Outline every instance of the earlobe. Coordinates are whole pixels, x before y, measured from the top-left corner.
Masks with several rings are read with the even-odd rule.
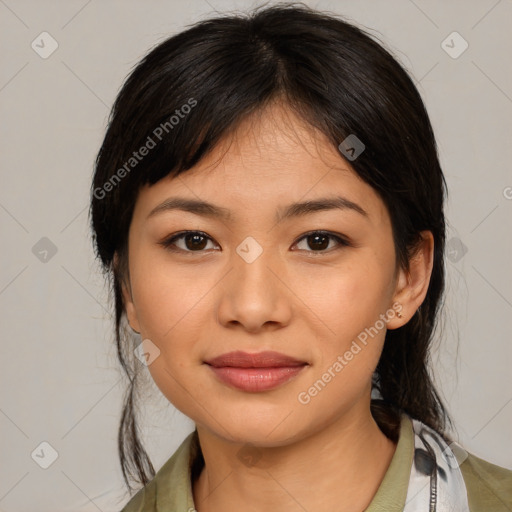
[[[388,322],[388,329],[395,329],[404,325],[407,323],[424,301],[429,285],[433,267],[434,245],[433,234],[429,231],[421,231],[421,240],[414,254],[409,261],[409,270],[400,269],[396,285],[396,290],[393,298],[394,302],[401,304],[401,318],[397,316]]]
[[[133,331],[140,334],[140,328],[133,299],[133,295],[131,290],[131,286],[129,280],[129,276],[126,276],[125,273],[120,270],[118,254],[114,253],[114,272],[116,277],[119,281],[119,284],[121,288],[122,297],[127,319],[130,326]]]
[[[126,298],[127,295],[125,291],[125,287],[123,285],[123,293],[125,309],[127,319],[130,326],[132,330],[138,334],[140,334],[140,329],[134,304],[132,299],[128,294],[128,298]]]

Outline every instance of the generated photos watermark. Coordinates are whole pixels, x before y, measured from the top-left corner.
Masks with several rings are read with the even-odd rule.
[[[338,355],[337,359],[332,363],[317,381],[305,391],[301,391],[297,397],[299,403],[305,405],[310,403],[311,399],[319,394],[333,378],[335,378],[364,347],[368,344],[369,338],[372,339],[381,331],[386,327],[388,321],[392,319],[400,313],[403,307],[400,303],[396,302],[384,313],[380,314],[379,318],[372,326],[365,328],[362,332],[358,334],[357,339],[353,340],[349,349],[342,355]]]
[[[165,133],[166,135],[185,118],[197,104],[197,100],[190,98],[187,102],[174,112],[167,121],[160,123],[147,138],[143,145],[137,151],[133,151],[132,156],[128,158],[120,168],[100,187],[94,189],[93,194],[96,199],[102,200],[121,182],[123,178],[127,176],[157,145],[163,138]]]

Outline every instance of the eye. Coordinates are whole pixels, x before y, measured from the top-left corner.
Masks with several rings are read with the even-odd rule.
[[[169,250],[176,252],[200,252],[204,251],[208,241],[212,241],[212,239],[204,233],[199,231],[185,231],[172,236],[172,237],[160,242],[160,244]],[[180,244],[176,243],[180,240]]]
[[[294,244],[297,245],[304,239],[306,245],[314,250],[308,250],[307,248],[299,249],[314,253],[323,252],[331,252],[331,250],[335,250],[341,246],[350,246],[349,242],[343,238],[334,234],[324,231],[313,231],[302,236],[299,241]],[[329,248],[330,242],[333,239],[339,245],[333,249],[326,251],[325,249]]]
[[[213,242],[212,238],[200,231],[185,231],[174,235],[159,243],[168,250],[175,252],[202,252],[206,250],[208,242]],[[337,247],[329,249],[330,241],[334,240],[339,246],[350,246],[350,243],[342,237],[329,232],[321,231],[312,231],[302,236],[294,245],[295,246],[305,242],[312,250],[305,248],[298,248],[302,250],[315,253],[324,252],[330,252]]]

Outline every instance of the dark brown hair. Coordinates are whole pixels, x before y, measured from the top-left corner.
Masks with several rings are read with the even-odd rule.
[[[398,412],[402,411],[443,433],[448,417],[429,373],[429,353],[444,287],[445,219],[443,209],[446,187],[438,158],[435,138],[422,99],[409,75],[388,51],[368,33],[333,14],[320,12],[299,3],[259,7],[251,13],[216,17],[198,23],[160,43],[144,57],[127,78],[113,106],[106,135],[98,155],[91,192],[91,222],[96,251],[111,284],[115,303],[115,332],[119,360],[129,380],[118,437],[121,466],[128,489],[130,477],[145,485],[156,473],[140,441],[136,417],[137,362],[130,354],[132,346],[122,336],[123,303],[120,280],[127,277],[127,236],[139,189],[170,175],[176,176],[193,167],[245,118],[277,100],[283,102],[309,124],[324,133],[336,148],[348,135],[356,135],[366,148],[351,164],[359,176],[375,189],[386,205],[391,218],[398,265],[406,269],[423,230],[432,231],[435,247],[433,270],[426,298],[409,322],[401,328],[387,332],[383,351],[375,373],[374,386],[383,401],[372,403],[372,412],[385,426],[382,403]],[[132,161],[134,151],[148,143],[150,137],[156,143],[143,159]]]

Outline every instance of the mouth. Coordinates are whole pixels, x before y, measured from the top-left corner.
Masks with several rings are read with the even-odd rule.
[[[308,363],[276,352],[267,351],[253,354],[238,351],[224,354],[205,362],[220,381],[232,387],[248,392],[261,392],[277,388],[290,380],[304,370]]]

